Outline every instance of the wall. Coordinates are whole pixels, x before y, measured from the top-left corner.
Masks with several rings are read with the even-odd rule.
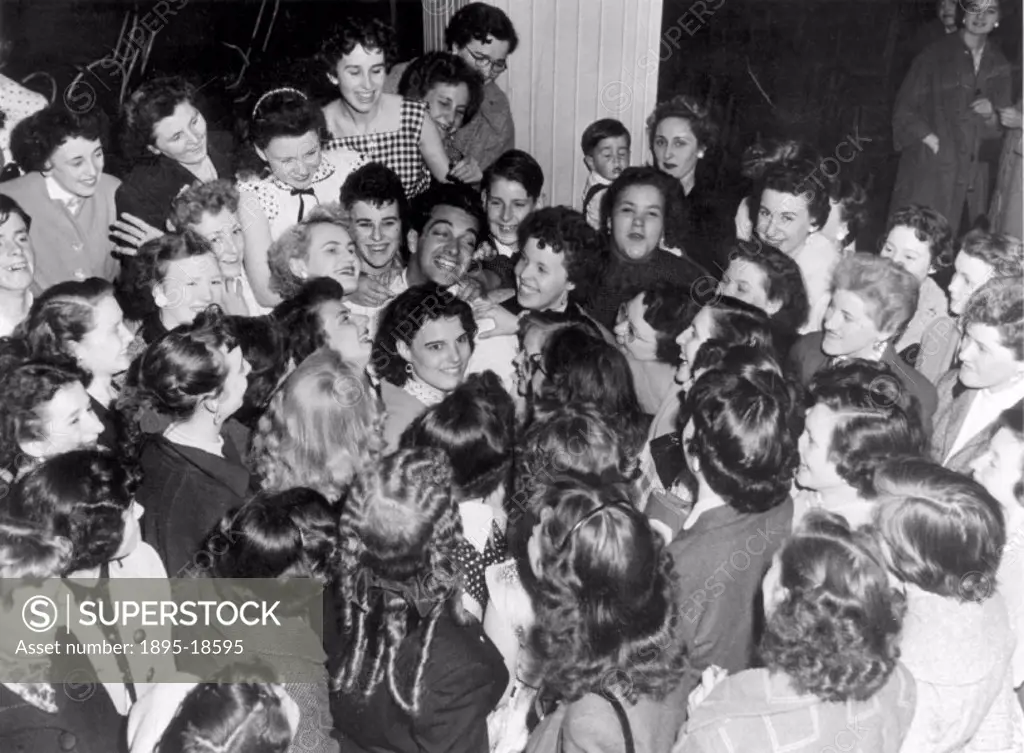
[[[540,162],[546,177],[545,191],[549,203],[578,205],[587,174],[578,143],[583,129],[597,118],[614,117],[621,119],[633,135],[633,164],[641,164],[647,157],[644,121],[656,102],[658,86],[658,61],[661,27],[661,0],[494,0],[492,4],[508,13],[520,37],[520,47],[509,59],[509,69],[497,82],[509,96],[516,127],[516,146],[529,152]],[[442,49],[444,24],[465,0],[424,0],[424,40],[426,49]]]

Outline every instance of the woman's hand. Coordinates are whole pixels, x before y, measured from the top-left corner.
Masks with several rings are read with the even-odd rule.
[[[363,306],[374,307],[378,307],[383,305],[393,297],[389,287],[366,275],[360,275],[357,289],[350,297],[352,302]]]
[[[110,233],[122,247],[120,250],[127,255],[135,255],[139,247],[148,241],[162,236],[166,233],[147,223],[141,219],[129,213],[123,213],[111,226]]]
[[[701,678],[701,682],[690,694],[688,700],[688,715],[692,715],[693,711],[711,692],[718,684],[727,678],[729,672],[716,665],[712,665],[703,671]]]
[[[970,108],[977,114],[986,118],[991,118],[994,114],[994,110],[991,101],[986,98],[979,98],[971,103]]]
[[[514,335],[518,333],[519,325],[519,318],[500,305],[496,305],[483,298],[473,304],[474,315],[478,321],[488,319],[492,321],[494,326],[478,334],[478,339],[486,339],[503,335]]]
[[[937,134],[931,133],[922,139],[923,143],[931,149],[934,155],[939,153],[939,140]]]
[[[472,184],[479,183],[483,177],[483,172],[478,163],[474,158],[466,158],[454,164],[449,171],[449,178],[453,179],[465,184]]]
[[[1002,126],[1009,129],[1022,129],[1022,112],[1020,108],[1012,107],[1001,108],[997,111],[999,120]]]

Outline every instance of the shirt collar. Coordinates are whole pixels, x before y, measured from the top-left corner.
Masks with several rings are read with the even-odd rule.
[[[84,199],[66,190],[51,176],[45,176],[44,180],[48,196],[53,200],[63,204],[73,211],[79,207]]]
[[[309,187],[311,188],[314,184],[324,181],[334,173],[334,167],[324,155],[321,160],[320,164],[315,172]],[[277,178],[271,174],[270,179],[274,185],[284,191],[290,192],[295,188],[287,184]]]

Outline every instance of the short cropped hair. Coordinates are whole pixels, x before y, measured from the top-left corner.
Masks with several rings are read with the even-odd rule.
[[[567,206],[555,206],[537,210],[529,214],[518,228],[518,248],[522,249],[531,238],[537,241],[540,248],[549,248],[562,257],[567,274],[568,282],[573,283],[577,289],[573,291],[573,298],[585,299],[586,291],[599,273],[599,260],[602,248],[602,238],[588,223],[583,214]]]
[[[880,502],[875,511],[875,520],[889,569],[901,580],[934,594],[961,602],[982,602],[995,592],[996,576],[1006,541],[1005,519],[1000,504],[979,483],[968,477],[921,458],[900,458],[879,466],[875,480]]]
[[[814,177],[819,169],[819,164],[804,160],[789,160],[769,165],[755,185],[753,196],[759,211],[764,191],[768,190],[803,198],[806,203],[810,219],[817,229],[821,229],[826,224],[830,211],[830,186],[815,181]]]
[[[711,107],[688,95],[677,95],[668,100],[658,103],[646,122],[650,148],[652,152],[658,123],[668,118],[678,118],[688,121],[699,146],[710,151],[717,146],[720,133],[720,128]]]
[[[291,360],[297,366],[316,350],[327,345],[327,339],[320,311],[325,303],[344,300],[345,290],[335,278],[322,277],[309,280],[294,294],[277,305],[273,310],[271,315],[278,323],[284,337],[285,360]]]
[[[757,266],[765,275],[767,299],[780,303],[780,309],[770,318],[789,332],[795,332],[804,325],[809,314],[809,304],[807,292],[802,273],[796,262],[783,252],[773,246],[754,241],[737,241],[730,250],[728,256],[729,261],[737,260]]]
[[[333,33],[323,42],[317,60],[328,73],[335,74],[338,64],[345,56],[350,55],[358,45],[371,52],[383,52],[385,68],[389,71],[397,60],[397,47],[395,33],[391,27],[378,19],[367,20],[351,17],[343,19]]]
[[[655,358],[663,363],[676,364],[680,357],[680,347],[675,341],[683,331],[689,327],[700,308],[693,299],[687,289],[665,284],[659,284],[650,287],[642,293],[642,303],[644,307],[643,319],[654,330],[656,339]]]
[[[1024,277],[1024,246],[1020,240],[1010,235],[991,233],[978,229],[969,231],[963,238],[959,252],[980,260],[992,267],[994,277]]]
[[[233,183],[225,178],[206,183],[201,183],[187,188],[179,194],[172,203],[170,221],[177,230],[182,231],[189,226],[201,223],[204,214],[216,215],[225,210],[237,214],[239,205],[239,194]]]
[[[464,6],[453,15],[445,31],[445,45],[449,49],[456,47],[465,47],[469,42],[475,40],[485,44],[491,38],[509,43],[509,55],[515,52],[519,40],[512,22],[502,10],[487,3],[473,2]]]
[[[403,223],[408,222],[410,208],[400,179],[392,169],[379,162],[370,162],[359,167],[348,176],[342,186],[340,194],[340,203],[345,210],[350,212],[355,203],[361,201],[379,208],[391,203],[397,203],[400,217]]]
[[[102,121],[97,111],[92,110],[79,114],[68,111],[58,106],[50,106],[27,117],[14,127],[10,140],[11,156],[25,172],[42,172],[58,148],[67,141],[76,138],[103,142],[105,135]]]
[[[432,447],[445,451],[452,464],[454,485],[459,500],[485,498],[507,481],[511,467],[514,439],[515,405],[499,379],[491,370],[469,376],[438,404],[431,407],[417,417],[402,434],[399,448]]]
[[[399,95],[413,99],[422,100],[436,86],[442,84],[455,86],[463,84],[467,87],[469,97],[464,114],[463,125],[468,124],[478,112],[483,99],[483,78],[477,70],[459,56],[447,52],[436,51],[427,53],[412,61],[403,73],[398,86]]]
[[[828,458],[835,463],[837,474],[864,498],[872,498],[876,492],[873,486],[874,472],[880,460],[894,456],[924,454],[926,439],[921,423],[919,401],[903,388],[894,370],[883,362],[871,362],[861,359],[852,359],[818,372],[813,378],[808,391],[808,406],[822,404],[838,415],[829,445]]]
[[[998,330],[1002,344],[1012,350],[1017,361],[1024,361],[1024,287],[1020,278],[1004,277],[997,277],[991,279],[978,288],[969,298],[961,319],[964,328],[973,324],[988,325]]]
[[[886,227],[886,235],[897,227],[903,226],[913,230],[917,239],[927,244],[932,263],[937,267],[947,267],[953,262],[953,229],[944,216],[927,206],[914,204],[897,209],[890,217]]]
[[[494,181],[499,178],[522,185],[526,192],[533,200],[537,200],[542,192],[544,181],[544,174],[538,162],[527,152],[517,149],[513,149],[505,152],[496,159],[485,171],[481,184],[484,191],[489,194]]]
[[[478,227],[478,234],[482,234],[487,226],[487,219],[482,206],[479,193],[462,184],[450,183],[433,185],[426,191],[416,196],[412,201],[410,217],[410,227],[418,233],[422,232],[429,222],[435,207],[443,205],[458,209],[468,214],[476,220]]]
[[[297,276],[290,266],[291,259],[305,259],[308,255],[312,236],[311,227],[318,224],[334,224],[349,231],[347,216],[334,205],[319,205],[312,208],[301,221],[286,229],[271,245],[267,252],[271,290],[285,299],[297,293],[301,288],[305,281]]]
[[[627,147],[631,146],[631,136],[629,131],[621,121],[613,118],[603,118],[592,123],[585,128],[581,137],[581,148],[584,156],[591,156],[593,152],[602,141],[609,138],[625,138]]]
[[[699,460],[701,474],[709,486],[728,504],[741,513],[760,513],[778,506],[788,499],[799,460],[796,434],[790,417],[793,410],[792,391],[785,385],[782,377],[768,373],[744,376],[735,373],[713,370],[702,375],[688,392],[682,412],[693,425],[694,431],[686,445],[686,454]]]
[[[877,328],[883,332],[893,332],[898,337],[910,322],[918,306],[920,283],[912,274],[890,259],[866,253],[855,253],[841,260],[834,271],[832,285],[834,291],[843,290],[853,293],[866,303],[865,308]]]

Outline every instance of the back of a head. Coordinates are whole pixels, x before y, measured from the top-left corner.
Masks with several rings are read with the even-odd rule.
[[[877,469],[874,483],[880,497],[875,519],[889,569],[902,581],[939,596],[961,602],[982,602],[994,594],[996,585],[996,577],[1006,541],[1006,524],[1001,506],[978,482],[923,458],[903,458],[890,461]]]
[[[25,341],[30,357],[71,366],[78,362],[73,349],[93,328],[96,305],[105,298],[113,296],[114,288],[108,281],[94,277],[81,281],[75,280],[62,282],[50,287],[34,300],[27,317],[15,328],[14,336]]]
[[[37,579],[55,578],[66,572],[71,559],[72,547],[68,540],[25,521],[0,518],[0,579],[28,578]]]
[[[277,320],[270,316],[232,316],[227,317],[227,324],[241,349],[243,357],[250,367],[247,377],[247,386],[242,407],[233,415],[234,419],[251,429],[255,428],[273,392],[288,369],[288,359],[286,355],[286,340]]]
[[[454,489],[461,500],[486,497],[506,481],[512,458],[515,405],[499,379],[492,371],[470,375],[440,403],[429,408],[417,417],[401,436],[401,448],[432,447],[445,451],[452,465]]]

